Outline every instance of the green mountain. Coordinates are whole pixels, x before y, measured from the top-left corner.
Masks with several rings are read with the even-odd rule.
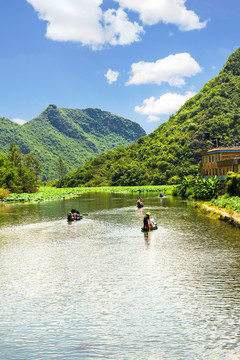
[[[209,132],[211,137],[217,137],[227,146],[237,141],[240,143],[240,48],[232,54],[218,76],[209,81],[197,95],[187,101],[174,116],[169,117],[168,122],[164,123],[148,136],[142,137],[135,143],[127,147],[110,152],[88,162],[73,173],[68,174],[64,180],[64,185],[69,186],[87,185],[91,186],[98,185],[135,185],[174,183],[184,176],[191,174],[196,176],[199,172],[200,151],[206,147],[205,133]]]
[[[38,157],[43,166],[41,174],[43,179],[55,179],[59,177],[55,163],[61,156],[67,164],[68,171],[72,171],[82,165],[88,160],[97,156],[105,152],[123,145],[126,146],[135,141],[140,137],[145,135],[145,131],[136,123],[105,111],[90,108],[82,110],[74,109],[59,108],[54,105],[49,105],[38,117],[28,122],[23,125],[19,125],[5,118],[0,118],[0,150],[6,155],[9,149],[9,143],[13,141],[19,146],[19,150],[24,154],[31,152]]]

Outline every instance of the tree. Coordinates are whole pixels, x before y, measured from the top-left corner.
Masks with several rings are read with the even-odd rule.
[[[35,158],[30,153],[26,161],[29,166],[25,165],[22,157],[22,153],[18,151],[18,146],[11,142],[8,157],[0,153],[0,187],[7,189],[12,192],[18,193],[27,192],[36,192],[37,190],[36,172],[33,167],[30,166],[30,159],[32,159],[34,164]],[[37,168],[39,168],[40,164]]]
[[[25,156],[24,161],[26,165],[26,167],[33,171],[37,180],[38,176],[40,173],[42,166],[40,163],[38,156],[35,156],[31,153],[30,153]]]
[[[59,174],[61,179],[63,179],[63,178],[67,172],[67,165],[66,163],[60,155],[58,159],[55,163],[57,168],[57,170]]]
[[[11,142],[10,145],[10,147],[8,155],[8,159],[12,162],[15,167],[19,166],[22,160],[22,153],[18,151],[18,146],[13,142]]]

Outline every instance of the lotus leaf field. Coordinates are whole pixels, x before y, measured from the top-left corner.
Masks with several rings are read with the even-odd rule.
[[[19,194],[13,193],[9,194],[1,200],[4,202],[23,202],[23,203],[47,201],[64,199],[76,197],[82,194],[90,192],[102,192],[106,191],[108,192],[123,193],[130,192],[128,193],[161,192],[171,194],[172,188],[174,187],[165,185],[163,186],[145,186],[113,187],[87,187],[66,188],[44,187],[40,187],[37,193],[23,193]]]

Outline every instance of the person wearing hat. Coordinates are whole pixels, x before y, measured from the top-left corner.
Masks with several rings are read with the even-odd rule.
[[[144,217],[143,220],[143,227],[145,228],[149,228],[150,226],[150,214],[151,213],[147,212]]]

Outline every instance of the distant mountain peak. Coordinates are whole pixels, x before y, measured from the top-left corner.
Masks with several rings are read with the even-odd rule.
[[[69,172],[83,164],[89,159],[120,146],[127,146],[146,134],[139,124],[102,110],[89,108],[84,110],[76,109],[62,108],[58,107],[54,104],[49,104],[45,110],[37,117],[31,120],[22,126],[3,118],[0,122],[0,151],[7,155],[9,144],[12,140],[19,146],[19,150],[25,154],[32,152],[38,156],[43,166],[42,173],[44,179],[53,179],[58,177],[56,166],[56,161],[60,155],[67,162]]]

